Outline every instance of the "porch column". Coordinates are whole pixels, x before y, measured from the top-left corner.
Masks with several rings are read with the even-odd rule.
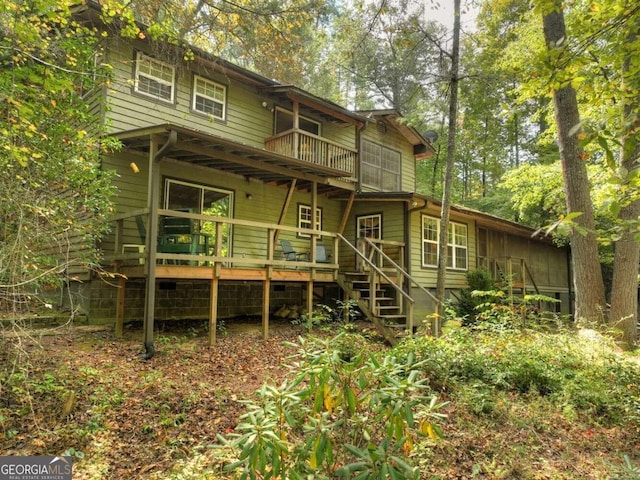
[[[297,100],[293,100],[293,119],[294,141],[294,146],[293,144],[294,152],[294,158],[299,159],[301,158],[300,151],[300,145],[299,122],[299,104]]]
[[[210,292],[210,299],[209,322],[209,346],[215,345],[216,341],[217,319],[218,295],[219,279],[214,271],[214,275],[211,281]]]
[[[318,208],[317,187],[317,182],[313,180],[311,187],[311,227],[313,231],[317,230],[316,219],[316,213]],[[310,254],[310,259],[312,262],[316,262],[316,252],[317,236],[315,235],[311,235]],[[312,270],[312,277],[314,273],[314,270]]]
[[[313,284],[314,286],[313,278],[311,278],[307,283],[307,292],[306,307],[308,318],[310,319],[313,317],[311,317],[313,313]]]
[[[156,257],[157,253],[156,244],[156,240],[158,236],[158,209],[160,184],[160,169],[156,162],[155,158],[158,151],[158,138],[153,135],[150,139],[149,160],[147,207],[149,210],[147,232],[145,243],[146,257],[145,266],[147,270],[147,276],[145,284],[145,292],[144,323],[143,327],[144,333],[144,345],[145,351],[143,358],[149,359],[155,354],[154,339],[155,303],[156,277]]]
[[[177,142],[177,132],[171,130],[165,143],[159,148],[160,139],[156,136],[150,136],[149,163],[147,206],[149,211],[148,222],[148,232],[145,243],[147,276],[146,281],[144,316],[144,342],[145,352],[141,357],[148,360],[155,354],[154,339],[154,327],[155,305],[157,249],[158,227],[158,212],[160,199],[161,179],[159,162]]]
[[[116,317],[115,334],[116,338],[123,338],[124,309],[125,303],[125,295],[126,279],[122,274],[118,278],[118,287],[116,299]]]
[[[263,339],[267,339],[269,335],[269,316],[270,294],[270,286],[271,280],[268,278],[263,281],[263,294],[262,317],[262,321]]]

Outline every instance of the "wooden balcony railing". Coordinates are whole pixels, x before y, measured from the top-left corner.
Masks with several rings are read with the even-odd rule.
[[[313,164],[341,171],[341,176],[348,177],[355,177],[355,170],[357,150],[339,144],[310,133],[299,130],[288,130],[265,140],[265,148],[270,151],[284,155]]]
[[[159,209],[157,220],[158,224],[169,219],[179,219],[190,220],[202,224],[207,223],[209,228],[192,234],[161,234],[152,244],[156,247],[153,255],[157,264],[166,263],[173,265],[203,266],[222,265],[235,268],[294,268],[302,270],[318,268],[337,272],[339,265],[338,233],[333,232],[308,229],[278,224],[184,212],[164,209]],[[115,225],[113,241],[113,254],[104,253],[104,262],[118,262],[124,265],[145,265],[148,257],[146,241],[149,209],[141,209],[131,212],[120,214],[113,218]],[[280,244],[276,242],[278,232],[296,243],[296,249],[306,254],[301,258],[287,259],[283,254]],[[132,234],[130,227],[125,235],[125,221],[132,226],[134,219],[141,219],[138,234]],[[323,245],[330,259],[319,259],[317,245]],[[182,238],[165,238],[164,242],[162,237],[187,237],[186,241]],[[299,238],[301,234],[306,236],[303,241]],[[129,237],[133,243],[124,242]],[[233,245],[228,244],[233,237]]]

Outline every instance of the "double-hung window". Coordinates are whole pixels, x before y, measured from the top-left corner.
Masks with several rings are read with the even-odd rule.
[[[361,156],[361,181],[363,185],[380,191],[400,191],[401,153],[378,144],[364,140],[362,143]]]
[[[226,112],[226,87],[214,82],[199,76],[194,76],[192,107],[193,110],[213,117],[224,121]]]
[[[134,86],[134,91],[137,93],[171,103],[175,101],[175,92],[176,82],[175,67],[157,60],[140,52],[136,52],[136,60]]]
[[[298,204],[298,228],[313,229],[312,216],[311,211],[311,206],[302,204]],[[319,208],[316,209],[315,228],[317,230],[322,230],[322,210]],[[307,238],[311,236],[305,233],[301,233],[297,236]]]
[[[459,270],[466,270],[468,267],[468,232],[467,225],[453,222],[450,222],[449,227],[447,245],[447,267]],[[427,267],[435,267],[438,263],[438,247],[440,224],[439,218],[428,216],[422,216],[422,266]]]

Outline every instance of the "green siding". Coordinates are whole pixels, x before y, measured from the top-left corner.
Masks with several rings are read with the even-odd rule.
[[[427,215],[440,218],[440,211],[435,209],[423,209],[423,210],[411,212],[411,274],[424,288],[435,288],[437,280],[437,269],[434,267],[422,267],[422,215]],[[459,216],[452,212],[450,216],[451,221],[463,224],[467,226],[468,241],[468,269],[474,269],[476,264],[476,251],[475,222],[470,218]],[[446,280],[446,289],[458,289],[466,286],[466,275],[469,270],[459,270],[447,269]]]
[[[242,177],[202,167],[194,166],[168,159],[160,163],[162,178],[171,178],[202,185],[233,191],[234,195],[233,216],[238,219],[277,224],[288,191],[286,187],[271,186],[258,181],[247,181]],[[103,164],[103,168],[117,171],[115,181],[118,191],[116,213],[123,213],[147,207],[148,164],[143,157],[131,157],[121,154],[117,156],[105,157]],[[258,257],[266,258],[267,231],[261,228],[254,228],[243,226],[234,226],[232,251],[235,256]],[[318,204],[323,213],[323,229],[336,232],[341,217],[342,203],[319,195]],[[310,193],[295,191],[285,219],[286,226],[297,226],[297,209],[298,203],[311,205]],[[123,244],[141,244],[141,239],[134,219],[125,220]],[[283,232],[280,238],[289,239],[300,250],[309,251],[309,239],[296,237],[288,232]],[[109,237],[102,245],[106,252],[113,252],[113,237]],[[129,166],[131,161],[135,161],[140,171],[135,175]],[[329,238],[323,241],[331,254],[333,245]],[[277,245],[275,258],[281,258],[280,249]]]
[[[239,81],[202,67],[195,63],[189,64],[182,62],[176,68],[177,86],[175,104],[171,104],[133,93],[134,47],[121,40],[115,40],[110,51],[110,59],[114,69],[114,80],[108,92],[109,111],[107,115],[112,131],[116,132],[166,123],[171,123],[213,134],[255,147],[263,148],[265,139],[273,135],[274,113],[262,107],[262,102],[269,99],[260,96],[254,88]],[[226,118],[223,122],[191,110],[193,73],[226,86]],[[323,137],[349,147],[355,147],[355,127],[344,128],[327,122],[322,125]],[[143,46],[138,44],[137,47],[143,50]]]

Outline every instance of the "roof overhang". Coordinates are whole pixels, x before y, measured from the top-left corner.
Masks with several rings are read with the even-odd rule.
[[[431,143],[414,128],[405,124],[401,120],[403,117],[399,111],[394,109],[387,109],[383,110],[378,110],[358,111],[359,114],[369,118],[376,118],[395,128],[407,141],[413,145],[414,149],[414,156],[416,160],[422,160],[430,158],[436,153]]]
[[[552,243],[552,239],[535,229],[510,220],[495,216],[478,210],[458,205],[451,205],[451,211],[462,217],[475,221],[476,225],[511,234],[522,237],[530,238],[547,243]],[[430,208],[440,210],[442,205],[441,201],[432,197],[414,192],[359,192],[355,198],[355,202],[365,202],[369,201],[384,202],[406,202],[408,211],[415,211],[424,210]]]
[[[120,140],[125,151],[148,155],[154,137],[162,146],[172,134],[176,140],[164,151],[166,157],[181,162],[218,171],[222,171],[249,179],[255,179],[269,184],[282,185],[290,185],[292,178],[297,180],[296,188],[300,190],[310,190],[313,183],[317,185],[318,193],[334,193],[338,191],[355,191],[356,183],[346,180],[352,173],[317,165],[249,145],[231,141],[224,138],[173,124],[163,124],[155,126],[113,133],[110,136]]]
[[[334,103],[316,96],[297,87],[290,85],[275,84],[258,88],[258,92],[281,103],[297,102],[314,112],[328,119],[341,122],[347,125],[354,125],[359,128],[364,127],[368,120],[366,117],[346,109]]]

